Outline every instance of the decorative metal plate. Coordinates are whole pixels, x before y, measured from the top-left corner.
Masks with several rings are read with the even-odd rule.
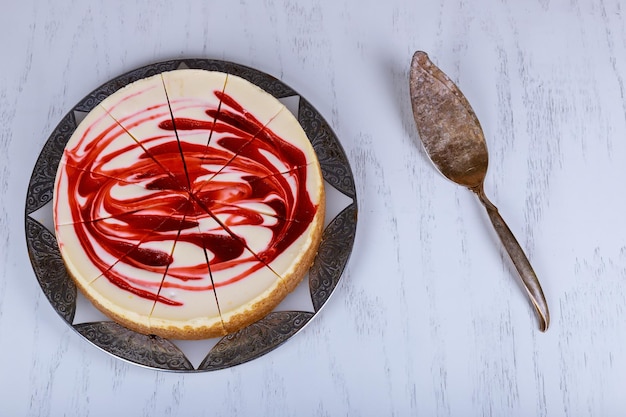
[[[212,371],[237,365],[257,358],[274,349],[293,336],[311,320],[328,300],[339,281],[352,250],[357,224],[357,206],[354,179],[346,156],[340,143],[328,124],[309,102],[279,80],[255,69],[229,62],[205,59],[185,59],[167,61],[142,67],[122,75],[104,84],[85,97],[62,119],[49,138],[40,154],[33,171],[27,192],[25,212],[25,228],[28,251],[35,274],[44,293],[60,317],[92,344],[123,360],[153,369],[186,372]],[[317,153],[325,181],[351,201],[325,228],[318,254],[309,272],[309,291],[314,311],[274,311],[261,320],[237,332],[223,337],[209,351],[196,368],[174,342],[155,336],[142,335],[110,321],[101,321],[86,323],[74,323],[77,304],[77,289],[64,266],[51,224],[43,224],[37,213],[47,210],[52,211],[51,205],[56,172],[65,146],[83,116],[109,95],[132,82],[159,73],[181,68],[193,68],[219,71],[236,75],[246,79],[280,99],[298,99],[297,117]]]

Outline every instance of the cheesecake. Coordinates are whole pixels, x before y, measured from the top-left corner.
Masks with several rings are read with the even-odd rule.
[[[319,162],[310,142],[296,118],[276,98],[241,77],[219,72],[185,69],[158,74],[127,85],[98,104],[77,127],[64,149],[54,185],[53,208],[56,238],[66,269],[84,295],[112,320],[141,333],[176,339],[202,339],[233,333],[268,315],[300,282],[313,262],[321,239],[325,207],[324,185]]]

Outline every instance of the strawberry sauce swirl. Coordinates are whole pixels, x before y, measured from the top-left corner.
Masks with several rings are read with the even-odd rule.
[[[206,284],[207,272],[227,271],[244,263],[253,265],[215,286],[222,286],[241,280],[273,261],[300,237],[312,221],[317,210],[306,188],[308,160],[302,151],[267,128],[230,96],[219,91],[214,91],[222,103],[219,110],[202,102],[184,103],[185,107],[200,105],[207,119],[171,118],[166,104],[147,108],[128,119],[118,121],[101,119],[89,126],[74,147],[66,148],[64,169],[68,178],[67,189],[58,192],[67,193],[75,232],[86,254],[110,282],[122,289],[145,298],[171,305],[182,305],[162,295],[160,287],[175,287],[195,291],[212,291],[213,287]],[[209,264],[202,258],[194,265],[178,265],[170,253],[150,248],[152,242],[191,243],[206,252]],[[102,250],[124,263],[158,275],[171,277],[164,281],[148,280],[122,274],[106,262]],[[236,233],[242,226],[252,226],[271,231],[271,238],[264,247],[250,252],[250,241]],[[129,139],[125,130],[148,123],[155,135],[139,139],[141,144]],[[137,197],[115,191],[121,187],[142,187]],[[205,135],[208,145],[185,139]],[[171,101],[172,110],[182,104]]]

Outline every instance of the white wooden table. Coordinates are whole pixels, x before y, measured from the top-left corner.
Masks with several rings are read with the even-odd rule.
[[[626,19],[621,0],[445,1],[276,0],[228,2],[187,1],[95,2],[62,0],[5,2],[0,20],[0,246],[0,416],[121,415],[152,416],[252,415],[379,416],[387,415],[458,416],[617,416],[626,413],[626,190]],[[305,329],[276,350],[251,362],[221,371],[193,374],[158,372],[123,362],[88,344],[56,315],[37,283],[26,250],[24,226],[25,193],[32,170],[45,141],[64,114],[93,89],[123,72],[155,62],[188,56],[230,60],[274,75],[304,95],[330,123],[348,155],[357,183],[359,223],[353,254],[333,298]],[[552,313],[552,327],[544,335],[485,213],[472,194],[439,176],[422,151],[412,118],[407,79],[411,54],[421,48],[461,86],[481,121],[491,154],[486,190],[526,250],[543,285]]]

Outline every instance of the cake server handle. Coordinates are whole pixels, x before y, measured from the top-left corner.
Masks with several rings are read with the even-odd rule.
[[[499,213],[497,207],[490,202],[486,196],[481,186],[473,190],[476,194],[486,209],[489,217],[502,243],[518,272],[523,284],[536,311],[540,322],[540,329],[543,333],[549,328],[550,316],[546,300],[538,279],[526,255],[508,226]]]

